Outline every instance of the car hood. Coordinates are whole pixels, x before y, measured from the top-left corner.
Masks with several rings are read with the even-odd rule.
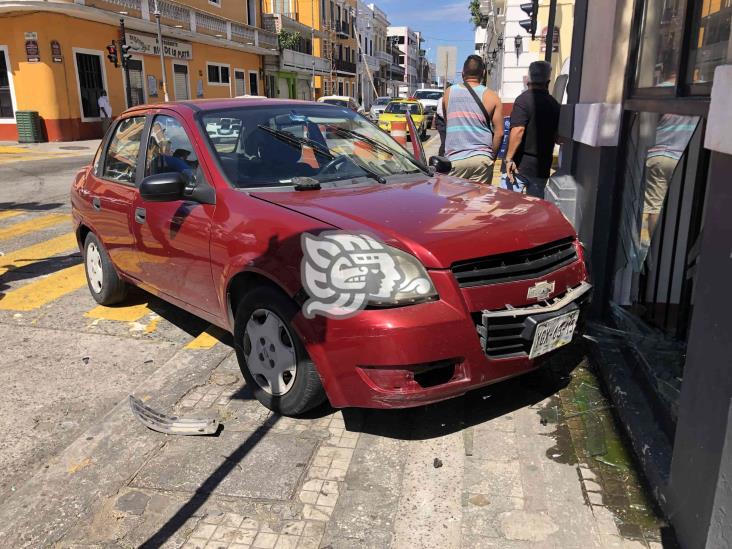
[[[252,196],[322,221],[343,230],[369,233],[389,244],[416,255],[428,268],[447,268],[456,261],[530,248],[575,234],[573,228],[556,207],[544,201],[516,193],[447,176],[439,175],[432,178],[425,177],[407,182],[309,191],[275,192],[252,192]]]

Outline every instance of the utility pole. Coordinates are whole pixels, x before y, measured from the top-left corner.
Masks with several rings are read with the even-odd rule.
[[[164,101],[168,103],[169,99],[167,81],[164,59],[163,44],[160,19],[161,15],[157,0],[154,1],[154,15],[156,20],[157,32],[157,37],[159,48],[159,53],[161,65],[162,79],[164,97]]]
[[[557,0],[550,0],[548,25],[545,40],[545,61],[551,63],[554,42],[554,32],[557,7]]]

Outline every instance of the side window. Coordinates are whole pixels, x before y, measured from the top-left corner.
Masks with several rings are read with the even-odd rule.
[[[146,158],[145,176],[176,171],[184,174],[189,178],[195,179],[199,163],[188,135],[180,122],[175,118],[164,115],[157,115],[154,120],[151,129]]]
[[[145,116],[127,118],[121,121],[114,130],[114,135],[108,146],[102,173],[103,178],[124,183],[134,184],[136,176],[136,170],[142,135],[145,124]]]

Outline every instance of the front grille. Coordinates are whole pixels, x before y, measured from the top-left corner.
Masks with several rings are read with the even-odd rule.
[[[557,311],[547,313],[538,308],[535,314],[525,313],[512,316],[494,317],[486,319],[485,324],[481,312],[471,314],[479,336],[481,346],[488,358],[495,359],[528,356],[530,353],[537,324],[553,317],[568,313],[578,308],[582,311],[583,307],[589,300],[589,293],[585,293],[575,300]],[[577,330],[581,330],[583,315],[581,312]]]
[[[476,327],[479,334],[482,347],[489,358],[504,358],[520,356],[528,356],[531,350],[532,340],[525,335],[528,325],[526,316],[518,317],[507,317],[492,319],[485,327],[482,323],[482,315],[478,312],[475,319]]]
[[[454,263],[451,269],[460,287],[468,287],[495,284],[530,279],[540,277],[572,263],[577,260],[577,253],[574,244],[574,238],[570,237],[529,249]]]

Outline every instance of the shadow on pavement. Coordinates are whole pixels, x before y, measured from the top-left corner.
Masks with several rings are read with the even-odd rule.
[[[154,534],[139,546],[142,548],[157,548],[162,546],[202,507],[216,487],[235,469],[246,455],[258,444],[279,420],[279,416],[272,415],[260,426],[231,454],[221,464],[200,486],[187,502]]]
[[[0,211],[5,210],[14,210],[37,211],[48,211],[65,205],[65,203],[59,202],[42,203],[34,202],[0,202]]]

